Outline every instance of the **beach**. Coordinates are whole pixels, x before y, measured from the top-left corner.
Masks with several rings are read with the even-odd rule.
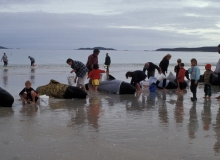
[[[61,159],[65,160],[72,159],[98,160],[104,159],[108,160],[117,159],[121,160],[146,159],[159,160],[163,159],[176,160],[186,160],[190,159],[194,160],[216,159],[220,159],[220,102],[214,98],[219,95],[219,87],[213,87],[213,94],[211,100],[207,100],[203,99],[204,93],[202,84],[198,86],[197,94],[198,100],[195,102],[190,101],[191,93],[188,87],[183,94],[178,94],[176,90],[170,90],[166,91],[158,90],[154,93],[144,90],[139,94],[131,95],[118,95],[100,92],[96,93],[89,91],[86,99],[73,99],[69,100],[49,98],[49,106],[41,106],[38,101],[36,106],[24,105],[19,100],[19,93],[24,87],[25,80],[31,80],[33,88],[48,84],[51,78],[67,85],[67,77],[71,69],[63,60],[63,66],[59,63],[41,64],[36,59],[37,67],[30,67],[29,63],[20,65],[17,62],[7,67],[0,67],[1,76],[0,81],[0,86],[12,94],[15,100],[12,108],[6,108],[0,107],[0,121],[1,125],[0,140],[1,159],[10,159],[14,160],[27,159]],[[116,78],[130,83],[130,79],[125,79],[125,72],[128,70],[142,70],[143,67],[142,62],[138,62],[131,58],[124,64],[115,63],[110,68],[110,74]],[[172,71],[176,60],[172,60],[168,71]],[[75,57],[81,57],[77,53]],[[207,56],[199,56],[205,59]],[[124,62],[122,57],[120,62]],[[73,55],[62,59],[68,58],[75,55]],[[205,64],[204,60],[201,64]],[[204,69],[201,65],[201,70]]]

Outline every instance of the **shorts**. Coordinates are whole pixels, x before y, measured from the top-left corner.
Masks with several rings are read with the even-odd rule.
[[[95,79],[93,80],[92,81],[92,85],[94,86],[98,86],[99,84],[99,79]]]
[[[87,77],[87,73],[83,76],[85,77],[78,77],[77,84],[78,88],[80,86],[84,86],[84,83]]]
[[[179,86],[180,90],[183,90],[184,88],[184,83],[183,82],[179,82]]]

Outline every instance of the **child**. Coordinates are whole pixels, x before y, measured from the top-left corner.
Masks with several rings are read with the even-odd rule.
[[[205,96],[202,98],[206,98],[210,99],[211,95],[211,88],[210,81],[210,77],[213,72],[211,70],[211,64],[206,64],[205,68],[206,70],[204,73],[204,88]]]
[[[92,86],[94,91],[97,92],[98,84],[99,86],[100,73],[105,73],[105,71],[104,70],[100,70],[99,67],[99,65],[98,64],[94,64],[93,66],[93,70],[89,72],[88,77],[89,78],[91,78],[92,82]]]
[[[180,65],[182,61],[181,59],[177,59],[177,64],[174,69],[174,72],[176,72],[176,77],[177,79],[178,75],[180,69]]]
[[[38,100],[38,96],[36,92],[31,86],[31,82],[29,80],[25,82],[25,87],[19,94],[19,95],[21,99],[23,104],[25,104],[25,102],[33,104],[36,104],[34,103]]]
[[[192,60],[191,58],[191,67],[188,71],[190,75],[191,73],[191,82],[190,89],[193,94],[193,98],[192,96],[191,99],[192,101],[196,101],[197,99],[196,94],[198,83],[199,78],[200,80],[200,70],[198,66],[197,65],[197,61],[194,57]]]
[[[184,84],[183,85],[186,70],[182,67],[184,67],[184,63],[180,63],[179,68],[177,79],[178,81],[178,86],[179,86],[178,90],[179,92],[183,92]]]

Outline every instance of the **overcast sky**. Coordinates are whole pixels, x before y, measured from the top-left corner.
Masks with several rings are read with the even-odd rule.
[[[32,49],[77,49],[81,47],[95,47],[99,46],[109,48],[114,48],[118,50],[152,50],[160,48],[190,47],[213,46],[220,44],[220,2],[216,0],[129,0],[0,0],[0,46],[11,48]]]

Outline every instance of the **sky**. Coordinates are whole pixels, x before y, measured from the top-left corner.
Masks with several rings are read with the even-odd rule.
[[[195,47],[210,46],[217,46],[220,42],[220,2],[217,0],[134,0],[46,0],[0,0],[0,46],[9,48],[32,49],[74,49],[90,47],[90,48],[97,47],[113,48],[117,50],[154,50],[160,48]]]

